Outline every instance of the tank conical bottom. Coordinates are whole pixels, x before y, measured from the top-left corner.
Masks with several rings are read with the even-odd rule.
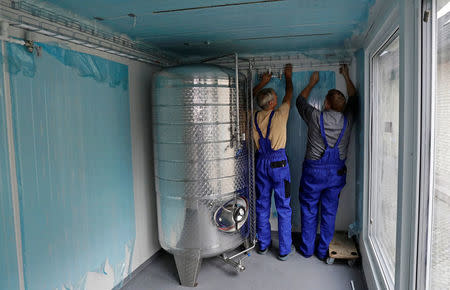
[[[197,286],[197,281],[198,275],[200,268],[202,259],[200,256],[200,251],[188,251],[190,252],[185,252],[181,255],[175,254],[174,256],[179,277],[181,286],[193,287]]]

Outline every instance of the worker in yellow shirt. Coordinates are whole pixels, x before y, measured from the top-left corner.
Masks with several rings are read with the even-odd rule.
[[[271,204],[271,195],[273,189],[275,196],[275,202],[278,216],[279,248],[279,253],[278,258],[284,261],[292,251],[291,222],[290,191],[290,172],[287,158],[285,150],[286,142],[286,129],[293,92],[292,75],[292,65],[286,65],[284,72],[286,83],[286,92],[282,104],[277,109],[277,96],[274,90],[270,88],[262,89],[271,80],[271,74],[267,73],[263,75],[262,81],[255,87],[253,92],[256,96],[258,105],[262,110],[255,113],[253,136],[258,150],[256,156],[256,172],[255,170],[257,200],[256,205],[258,246],[257,252],[261,254],[265,254],[271,245],[271,230],[269,221]]]

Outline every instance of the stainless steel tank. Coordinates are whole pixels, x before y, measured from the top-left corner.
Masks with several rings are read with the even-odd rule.
[[[174,67],[162,70],[154,76],[153,91],[153,119],[155,162],[155,171],[159,234],[159,240],[162,247],[174,255],[181,283],[186,286],[195,286],[202,258],[214,256],[233,249],[242,244],[249,234],[249,214],[251,206],[249,202],[250,162],[248,151],[250,109],[246,95],[247,86],[244,75],[239,75],[239,98],[236,94],[236,75],[234,70],[214,65],[199,64]]]

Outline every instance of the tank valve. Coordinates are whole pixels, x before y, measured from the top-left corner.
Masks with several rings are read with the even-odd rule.
[[[219,256],[224,262],[232,266],[237,272],[241,272],[245,271],[246,268],[245,267],[242,263],[243,258],[237,261],[233,260],[226,256],[226,254],[222,254],[224,255]]]
[[[240,263],[239,263],[236,268],[237,268],[237,271],[241,272],[245,271],[245,266],[244,266]]]

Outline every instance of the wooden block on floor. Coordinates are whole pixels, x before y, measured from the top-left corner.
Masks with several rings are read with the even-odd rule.
[[[332,241],[329,246],[329,257],[336,259],[344,259],[348,260],[360,258],[355,244],[352,238],[350,240],[345,232],[336,232],[334,236]]]

